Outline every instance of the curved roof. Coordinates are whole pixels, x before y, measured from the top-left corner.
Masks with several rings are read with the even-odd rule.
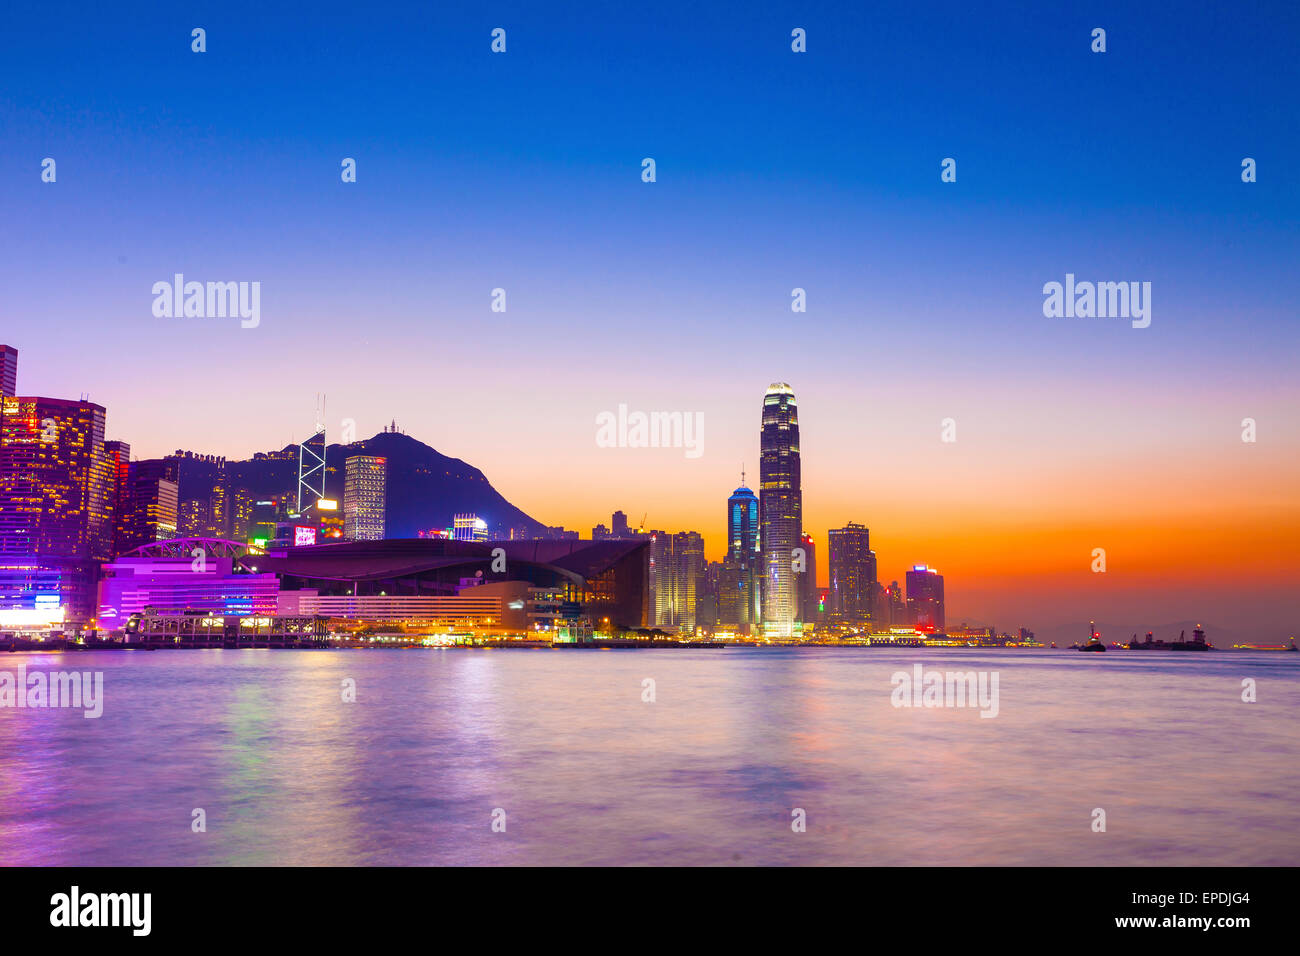
[[[378,541],[340,542],[298,547],[246,557],[240,562],[248,569],[308,579],[344,581],[367,581],[410,576],[463,566],[469,574],[493,563],[496,549],[504,550],[508,568],[512,564],[545,569],[577,584],[607,569],[634,549],[647,546],[645,542],[538,541],[468,542],[440,539],[390,539]]]

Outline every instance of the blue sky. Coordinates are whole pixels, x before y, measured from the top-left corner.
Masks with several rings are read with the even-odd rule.
[[[322,391],[332,419],[353,418],[367,435],[395,416],[413,435],[481,467],[512,501],[548,522],[588,528],[615,508],[661,513],[661,526],[715,530],[742,461],[756,462],[757,404],[768,381],[791,381],[806,412],[810,512],[824,525],[866,519],[881,500],[907,518],[908,488],[854,482],[880,448],[924,464],[939,415],[974,424],[972,469],[1029,468],[1047,499],[1056,479],[1037,457],[1122,471],[1150,453],[1165,471],[1223,457],[1217,442],[1247,413],[1268,422],[1269,464],[1260,496],[1273,501],[1300,442],[1295,415],[1300,192],[1290,166],[1300,147],[1295,105],[1300,14],[1293,4],[827,4],[475,5],[452,11],[429,4],[327,5],[281,11],[228,2],[177,7],[48,5],[10,9],[1,34],[0,329],[22,352],[20,391],[92,397],[109,407],[109,432],[148,456],[182,447],[235,456],[300,439]],[[710,447],[703,463],[594,458],[592,415],[620,404],[708,412]],[[1113,320],[1045,320],[1040,287],[1070,272],[1083,279],[1152,281],[1153,326],[1140,332]],[[154,318],[149,288],[179,271],[191,279],[261,281],[262,325]],[[609,500],[574,499],[572,474],[540,479],[534,463],[557,458],[598,475]],[[807,289],[809,312],[791,316],[791,288]],[[509,312],[489,312],[492,288],[507,288]],[[358,182],[340,183],[341,158],[357,159]],[[507,54],[489,52],[492,28],[507,29]],[[44,156],[58,160],[58,183],[39,181]],[[207,53],[190,52],[190,29],[207,29]],[[790,52],[791,28],[807,30],[808,53]],[[1241,183],[1240,161],[1257,159],[1259,182]],[[942,158],[957,159],[957,183],[940,183]],[[1107,53],[1090,52],[1092,28],[1107,29]],[[639,181],[644,156],[656,158],[658,182]],[[1198,489],[1203,496],[1238,494],[1241,484]],[[898,554],[898,567],[941,557]],[[1084,516],[1106,521],[1099,501]]]

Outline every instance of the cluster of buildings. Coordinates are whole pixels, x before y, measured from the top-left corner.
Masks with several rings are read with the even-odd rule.
[[[886,585],[878,580],[876,553],[871,549],[869,528],[854,522],[828,532],[829,581],[825,587],[818,586],[816,541],[804,527],[798,411],[794,392],[787,383],[773,383],[766,391],[761,411],[759,493],[742,483],[726,500],[727,549],[721,562],[706,562],[701,534],[630,531],[622,511],[613,516],[613,532],[598,524],[592,538],[649,536],[651,547],[651,590],[654,600],[653,623],[659,628],[766,639],[795,639],[813,634],[836,635],[863,633],[941,635],[945,630],[944,578],[934,568],[918,564],[905,574],[906,590],[895,580]]]
[[[17,350],[0,348],[0,636],[41,632],[220,634],[234,629],[275,630],[277,621],[310,622],[310,630],[355,634],[436,632],[582,640],[594,634],[653,633],[786,640],[810,636],[895,631],[941,636],[946,627],[942,575],[921,564],[906,573],[906,591],[897,582],[881,585],[867,527],[854,523],[828,532],[830,581],[818,587],[815,540],[803,527],[798,413],[793,389],[775,382],[763,397],[758,493],[742,484],[727,499],[727,549],[721,562],[707,562],[701,534],[634,528],[620,510],[585,539],[558,527],[535,534],[492,528],[478,514],[456,513],[451,528],[429,529],[410,539],[386,539],[387,461],[381,456],[358,454],[345,458],[342,502],[325,497],[325,431],[283,451],[258,455],[297,480],[272,497],[251,493],[224,459],[181,451],[164,458],[132,461],[128,443],[105,438],[105,408],[86,400],[19,396]]]

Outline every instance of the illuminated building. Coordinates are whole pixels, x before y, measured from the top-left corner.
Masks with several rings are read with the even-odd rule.
[[[766,391],[763,404],[760,449],[761,544],[763,561],[762,601],[764,630],[774,636],[787,637],[793,634],[795,621],[799,616],[799,590],[792,564],[794,548],[798,546],[803,530],[802,517],[801,468],[797,406],[793,391],[787,383],[773,383]]]
[[[275,573],[253,573],[237,560],[246,552],[244,546],[238,542],[199,538],[184,538],[149,544],[104,565],[100,580],[97,618],[100,630],[123,630],[130,616],[151,607],[159,614],[174,615],[189,611],[202,611],[220,615],[274,615],[278,604],[279,582]]]
[[[178,471],[176,462],[171,459],[155,459],[133,462],[129,465],[124,506],[117,519],[117,553],[121,554],[152,542],[175,538],[178,534]]]
[[[747,633],[759,624],[761,617],[761,602],[762,562],[759,508],[759,501],[752,490],[742,484],[730,496],[727,503],[728,546],[719,579],[719,619],[721,623],[735,626],[740,633]]]
[[[876,556],[869,546],[869,530],[861,524],[849,522],[844,528],[829,530],[829,612],[832,619],[843,623],[869,623],[874,621],[873,605],[877,584]]]
[[[800,602],[800,620],[807,622],[816,621],[818,617],[817,610],[819,602],[819,593],[817,583],[817,563],[815,542],[811,535],[804,533],[801,537],[800,547],[804,550],[804,570],[797,573]]]
[[[456,541],[487,541],[489,534],[488,526],[485,520],[472,513],[460,513],[453,516],[453,536]]]
[[[309,511],[318,499],[325,498],[326,456],[325,427],[318,423],[312,437],[299,445],[297,496],[297,513],[303,514]]]
[[[349,540],[381,540],[385,537],[386,507],[386,474],[387,460],[382,457],[356,455],[347,458],[345,462],[344,504],[344,537]]]
[[[88,621],[93,612],[96,563],[111,558],[115,532],[113,509],[117,477],[104,442],[105,408],[89,402],[46,398],[9,396],[0,400],[0,556],[7,563],[0,589],[8,595],[9,608],[34,606],[38,594],[46,605],[56,593],[70,622]]]
[[[659,536],[655,564],[655,625],[662,627],[693,629],[696,623],[696,609],[697,595],[701,589],[704,570],[703,539],[696,531]]]
[[[15,348],[5,345],[0,345],[0,399],[16,396],[18,352]]]
[[[554,629],[561,618],[603,623],[608,618],[611,628],[647,627],[648,607],[646,587],[648,542],[593,542],[570,539],[552,540],[469,542],[442,539],[390,539],[370,542],[343,542],[284,549],[241,559],[247,569],[277,574],[281,583],[280,614],[318,614],[360,622],[405,622],[418,626],[446,623],[468,626],[503,626],[498,614],[524,610],[536,630]],[[497,548],[505,552],[504,571],[493,553]],[[523,601],[523,608],[508,606]]]
[[[110,485],[109,496],[112,508],[113,522],[113,546],[110,552],[110,557],[117,554],[123,520],[129,509],[129,485],[130,447],[128,443],[114,440],[108,440],[103,443],[110,473]]]
[[[917,565],[906,573],[907,591],[906,599],[909,623],[919,629],[941,631],[945,628],[944,611],[944,579],[936,570],[925,565]]]

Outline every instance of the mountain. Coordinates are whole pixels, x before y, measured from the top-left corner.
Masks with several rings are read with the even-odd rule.
[[[407,435],[395,432],[382,432],[370,438],[345,445],[333,444],[326,449],[326,497],[343,502],[345,459],[359,453],[387,458],[386,533],[388,537],[415,537],[420,530],[451,528],[454,513],[474,513],[486,521],[495,534],[499,529],[520,528],[528,535],[541,533],[544,525],[507,501],[476,468],[459,459],[452,458]],[[180,457],[180,499],[208,498],[214,485],[225,481],[230,488],[245,488],[260,498],[296,495],[299,445],[292,444],[278,451],[257,454],[251,459],[240,461],[207,456]]]

